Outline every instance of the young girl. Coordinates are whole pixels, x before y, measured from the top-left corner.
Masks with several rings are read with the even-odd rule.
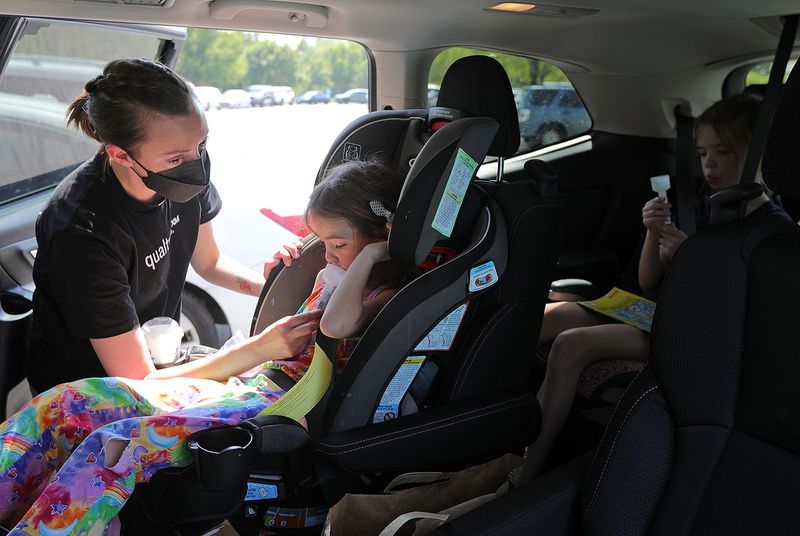
[[[17,524],[10,534],[101,534],[114,527],[116,516],[138,482],[146,482],[155,472],[166,467],[187,465],[190,461],[185,439],[197,431],[217,426],[234,425],[259,413],[285,393],[263,374],[265,367],[282,369],[298,380],[307,369],[313,357],[313,344],[293,359],[267,362],[222,383],[207,379],[131,380],[124,378],[91,378],[58,386],[41,394],[0,427],[0,519]],[[323,308],[322,330],[334,338],[351,337],[360,333],[405,281],[410,272],[388,261],[386,242],[402,184],[402,177],[376,162],[350,162],[333,169],[314,190],[306,215],[307,222],[325,244],[328,267],[321,272],[301,311]]]
[[[546,304],[539,342],[553,341],[548,359],[546,374],[537,396],[542,410],[542,426],[539,438],[526,452],[526,463],[512,475],[515,485],[523,484],[541,471],[571,407],[581,373],[587,365],[596,361],[607,360],[647,361],[649,354],[649,334],[629,325],[614,323],[610,318],[600,315],[573,302],[558,302]],[[751,135],[757,121],[760,98],[743,94],[724,99],[711,106],[695,122],[694,136],[707,188],[713,192],[738,184],[742,172]],[[663,277],[677,249],[687,236],[671,223],[667,223],[671,206],[665,198],[655,197],[643,206],[643,222],[647,231],[639,262],[639,284],[644,294],[656,296]],[[788,218],[788,214],[763,195],[748,204],[747,216]]]

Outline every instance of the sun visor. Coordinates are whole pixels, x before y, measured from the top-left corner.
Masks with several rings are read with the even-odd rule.
[[[422,149],[410,170],[404,184],[389,239],[389,250],[392,258],[405,264],[419,266],[424,262],[434,245],[451,237],[468,189],[474,179],[478,168],[483,161],[498,129],[498,124],[494,119],[483,117],[462,119],[445,125],[435,132]]]

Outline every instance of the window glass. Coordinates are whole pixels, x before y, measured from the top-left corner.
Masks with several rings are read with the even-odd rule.
[[[539,148],[588,132],[592,125],[591,117],[565,74],[557,66],[541,61],[524,57],[482,50],[462,48],[451,48],[440,53],[435,59],[430,70],[428,84],[428,106],[435,106],[442,78],[450,65],[462,57],[474,55],[488,55],[498,60],[506,70],[513,89],[520,127],[520,153]]]
[[[72,169],[97,151],[97,143],[73,129],[66,129],[65,117],[68,104],[81,92],[86,82],[101,72],[104,64],[114,57],[156,57],[163,37],[159,31],[130,31],[99,25],[53,21],[29,20],[0,80],[0,203],[52,186]]]
[[[745,79],[745,86],[758,85],[768,84],[768,82],[772,66],[772,62],[768,62],[755,65],[748,72]],[[783,81],[785,82],[794,65],[797,60],[792,58],[787,64],[786,72],[784,74]]]

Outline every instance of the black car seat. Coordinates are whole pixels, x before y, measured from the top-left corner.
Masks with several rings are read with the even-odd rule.
[[[423,467],[455,465],[521,448],[538,434],[539,411],[532,377],[533,356],[527,352],[531,331],[537,333],[547,289],[554,271],[565,205],[555,191],[555,174],[544,164],[528,166],[535,179],[509,183],[496,181],[470,185],[450,238],[432,226],[457,155],[464,149],[479,164],[487,153],[501,158],[515,153],[519,140],[513,97],[505,72],[494,59],[479,57],[460,60],[447,72],[434,116],[439,117],[421,151],[403,150],[421,139],[414,113],[370,113],[376,121],[358,120],[337,140],[323,168],[348,154],[344,147],[369,131],[394,125],[394,141],[369,146],[370,136],[357,143],[361,159],[372,155],[373,147],[380,145],[383,158],[391,160],[393,147],[404,155],[395,161],[411,163],[389,241],[390,256],[409,265],[434,266],[400,291],[385,307],[367,329],[326,396],[308,416],[308,444],[296,449],[297,424],[276,419],[255,419],[246,425],[255,433],[262,452],[254,462],[251,482],[279,482],[281,503],[330,504],[346,491],[363,488],[362,476]],[[291,268],[275,269],[259,302],[253,327],[256,331],[296,309],[311,288],[316,273],[324,266],[324,247],[312,236]],[[422,356],[434,366],[421,370],[409,390],[417,411],[386,422],[372,423],[386,387],[409,355]],[[428,332],[455,312],[463,317],[448,350],[416,350]],[[262,520],[275,501],[248,501],[236,521],[245,531]],[[431,250],[443,252],[446,262],[428,264]],[[473,271],[494,263],[479,279]],[[276,452],[275,445],[284,445],[289,452]],[[447,91],[453,85],[472,89]],[[328,341],[320,336],[318,342],[324,349]]]
[[[545,475],[500,500],[438,529],[435,534],[673,534],[797,534],[800,523],[800,390],[796,389],[800,373],[797,338],[800,258],[800,229],[791,221],[752,217],[703,229],[685,241],[676,254],[663,285],[653,325],[650,362],[626,392],[596,453]],[[786,84],[774,117],[763,160],[763,174],[767,185],[779,194],[796,195],[800,192],[800,133],[800,69],[795,68]],[[758,185],[750,184],[712,195],[712,212],[725,213],[718,200]],[[737,202],[729,213],[741,212]]]

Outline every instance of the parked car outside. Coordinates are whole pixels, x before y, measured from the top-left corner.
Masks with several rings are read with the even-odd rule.
[[[330,99],[329,95],[326,92],[317,90],[309,90],[304,93],[299,97],[295,98],[295,102],[299,104],[309,104],[328,103]]]
[[[427,89],[427,107],[432,107],[436,106],[437,101],[440,88],[440,86],[436,84],[428,84]]]
[[[341,93],[334,96],[336,103],[362,103],[366,104],[368,101],[368,90],[361,88],[353,88]]]
[[[563,139],[587,132],[592,126],[591,119],[579,96],[571,84],[562,82],[546,83],[542,85],[524,86],[518,101],[518,114],[521,138],[531,147],[550,145]]]
[[[292,87],[288,86],[272,86],[272,105],[279,105],[290,104],[294,102],[295,97],[295,93]]]
[[[212,109],[219,109],[222,98],[222,93],[218,88],[211,86],[195,86],[194,90],[204,110],[208,111]]]
[[[251,106],[251,96],[247,91],[240,89],[229,89],[224,92],[220,100],[220,108],[245,108]]]
[[[269,85],[256,84],[248,86],[247,90],[250,97],[250,106],[264,106],[273,104],[273,87]]]

